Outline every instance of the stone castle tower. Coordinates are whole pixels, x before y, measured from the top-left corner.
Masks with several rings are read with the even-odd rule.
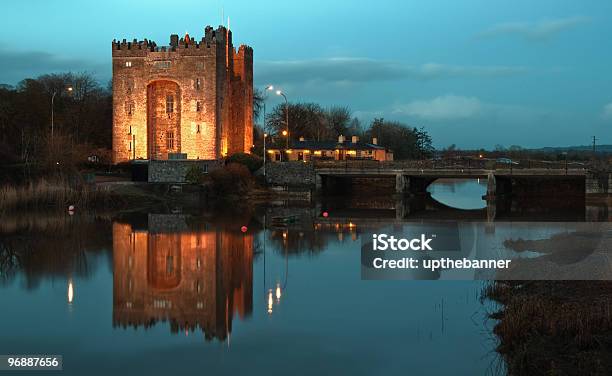
[[[188,159],[215,159],[238,152],[249,152],[252,145],[253,81],[253,49],[243,44],[236,51],[232,45],[232,32],[221,25],[215,30],[208,25],[201,40],[197,41],[186,34],[182,39],[177,35],[170,35],[170,45],[161,47],[149,40],[126,42],[112,41],[113,76],[113,163],[139,159],[167,159],[170,153],[185,153]]]

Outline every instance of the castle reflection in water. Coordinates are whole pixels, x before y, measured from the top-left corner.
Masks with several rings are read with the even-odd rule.
[[[113,326],[150,328],[160,321],[168,321],[172,332],[193,332],[200,329],[208,341],[214,338],[225,340],[231,331],[233,318],[236,313],[242,318],[249,316],[253,308],[253,235],[203,224],[199,226],[186,226],[185,217],[173,215],[149,215],[147,228],[141,229],[132,224],[117,222],[113,223],[113,266],[114,270],[113,305]]]

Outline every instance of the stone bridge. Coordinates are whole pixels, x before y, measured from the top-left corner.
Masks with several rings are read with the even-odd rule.
[[[433,163],[429,161],[381,162],[363,161],[346,161],[342,162],[323,162],[309,163],[297,162],[269,163],[267,167],[268,174],[267,179],[270,184],[308,187],[317,190],[342,189],[355,180],[362,184],[368,184],[377,180],[394,181],[395,193],[406,195],[425,193],[428,185],[441,178],[487,179],[487,197],[492,198],[503,195],[524,196],[576,196],[612,194],[612,172],[593,172],[586,166],[575,167],[564,163],[543,162],[524,164],[519,168],[518,166],[477,163],[449,164]]]

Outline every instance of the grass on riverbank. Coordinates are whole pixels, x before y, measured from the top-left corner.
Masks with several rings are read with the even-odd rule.
[[[506,361],[509,375],[605,375],[612,365],[612,282],[602,281],[525,281],[523,282],[495,282],[485,288],[483,295],[504,305],[503,309],[491,316],[499,321],[494,330],[500,341],[498,351]]]
[[[21,186],[5,186],[0,188],[0,211],[4,212],[14,210],[37,210],[51,208],[66,208],[71,205],[79,208],[108,207],[117,206],[122,200],[108,188],[88,185],[84,185],[74,186],[65,181],[58,181],[52,182],[45,180],[38,181]]]

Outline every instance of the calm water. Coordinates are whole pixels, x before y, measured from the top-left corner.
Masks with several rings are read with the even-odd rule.
[[[412,374],[504,374],[504,364],[495,353],[496,339],[490,332],[495,323],[486,317],[496,307],[479,299],[483,281],[361,281],[360,276],[360,225],[348,221],[346,215],[360,215],[363,223],[373,219],[384,225],[392,224],[395,210],[373,199],[373,208],[336,210],[332,203],[317,203],[312,206],[278,205],[235,214],[191,213],[172,209],[118,216],[23,216],[4,218],[1,226],[0,263],[0,354],[63,354],[65,375],[145,374],[149,375],[238,374],[271,375],[304,374],[397,375]],[[430,188],[432,196],[447,206],[481,210],[483,185],[476,182],[443,182]],[[271,218],[288,213],[298,213],[301,221],[284,227]],[[321,219],[320,210],[331,210],[329,218]]]

